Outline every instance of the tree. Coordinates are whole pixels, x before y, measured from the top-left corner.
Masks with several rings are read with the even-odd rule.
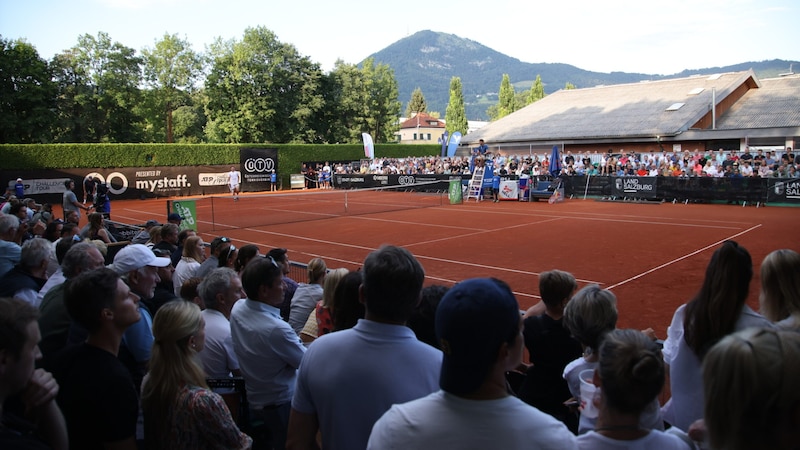
[[[347,64],[341,60],[337,60],[332,71],[323,79],[322,88],[325,105],[320,114],[320,126],[323,142],[334,143],[357,143],[361,141],[361,133],[367,129],[366,113],[367,95],[365,88],[366,82],[364,74],[355,64]]]
[[[79,37],[78,45],[56,56],[53,61],[54,77],[59,88],[59,111],[58,139],[64,142],[139,142],[143,135],[143,122],[136,110],[141,101],[141,58],[135,55],[135,50],[112,41],[107,33],[100,32],[97,37],[86,34]]]
[[[564,90],[570,90],[578,88],[570,82],[566,82]]]
[[[409,102],[405,113],[406,117],[411,117],[420,112],[425,113],[427,112],[427,104],[423,94],[421,88],[417,87],[412,93],[411,98]]]
[[[399,128],[398,118],[400,111],[401,105],[398,99],[399,93],[398,84],[393,71],[387,64],[380,63],[375,65],[374,58],[371,57],[364,61],[361,70],[364,74],[366,97],[366,117],[367,127],[365,131],[371,134],[375,143],[384,143],[396,140],[395,135]]]
[[[513,85],[512,85],[508,74],[504,74],[502,80],[499,93],[498,110],[498,119],[506,116],[512,113],[516,110],[515,93]]]
[[[0,143],[42,143],[51,141],[50,127],[55,117],[53,113],[55,103],[56,89],[47,62],[40,57],[34,47],[23,40],[9,41],[0,37]]]
[[[324,104],[320,89],[322,75],[319,65],[300,55],[294,46],[280,42],[272,32],[264,27],[246,28],[242,41],[215,42],[211,48],[211,69],[206,79],[205,89],[207,94],[206,112],[208,117],[207,134],[210,141],[231,142],[315,142],[320,134],[315,128],[315,120]]]
[[[537,74],[536,78],[529,91],[526,104],[530,104],[542,99],[545,97],[544,89],[540,74]]]
[[[461,79],[458,77],[452,77],[450,82],[449,93],[449,101],[445,113],[446,131],[451,135],[456,131],[466,134],[468,130],[468,122],[466,117],[464,100],[463,95]]]
[[[177,108],[186,104],[187,93],[191,93],[197,80],[202,72],[203,66],[201,57],[191,49],[189,42],[174,35],[165,34],[161,40],[157,41],[153,49],[145,48],[142,52],[145,64],[144,69],[145,80],[157,95],[159,109],[163,113],[166,123],[166,143],[174,142],[173,129],[173,113]]]

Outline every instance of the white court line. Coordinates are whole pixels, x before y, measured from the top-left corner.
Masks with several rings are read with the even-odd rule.
[[[635,276],[612,285],[607,288],[609,290],[613,289],[629,282],[637,279],[656,271],[673,264],[719,245],[725,241],[735,238],[762,226],[762,224],[759,224],[741,232],[725,238],[700,249],[651,269]]]

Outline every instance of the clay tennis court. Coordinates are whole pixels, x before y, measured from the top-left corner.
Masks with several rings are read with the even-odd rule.
[[[797,229],[800,222],[800,208],[771,206],[758,208],[729,205],[616,203],[574,199],[556,205],[545,202],[474,202],[451,205],[445,199],[427,199],[428,207],[386,212],[370,212],[351,200],[346,216],[324,211],[319,199],[299,193],[286,201],[285,196],[244,195],[238,204],[229,197],[214,197],[213,208],[210,198],[197,199],[198,230],[207,242],[219,234],[232,238],[237,246],[256,243],[264,252],[274,247],[288,248],[290,260],[304,263],[314,257],[322,257],[330,268],[358,269],[367,254],[384,243],[402,246],[414,253],[426,269],[426,284],[452,284],[467,277],[498,277],[511,285],[523,310],[538,301],[538,273],[555,268],[572,272],[581,286],[593,282],[613,291],[619,299],[620,327],[653,328],[662,339],[676,307],[688,300],[700,286],[711,254],[724,240],[734,239],[750,251],[756,272],[751,288],[750,305],[758,309],[758,270],[762,259],[771,251],[783,247],[800,251]],[[153,217],[163,222],[166,215],[166,199],[114,201],[111,218],[122,223],[140,224]],[[403,202],[391,195],[370,199],[367,204]],[[292,222],[282,224],[276,218]]]

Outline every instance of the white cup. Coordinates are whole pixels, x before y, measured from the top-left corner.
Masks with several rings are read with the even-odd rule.
[[[598,388],[593,384],[594,369],[582,370],[579,374],[580,383],[580,401],[581,415],[589,419],[594,419],[598,417],[598,411],[593,402],[594,397]]]

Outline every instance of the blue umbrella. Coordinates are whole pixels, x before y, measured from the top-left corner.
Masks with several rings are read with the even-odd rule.
[[[558,146],[554,144],[551,154],[550,159],[549,172],[553,177],[557,177],[560,175],[562,167],[559,152]]]

